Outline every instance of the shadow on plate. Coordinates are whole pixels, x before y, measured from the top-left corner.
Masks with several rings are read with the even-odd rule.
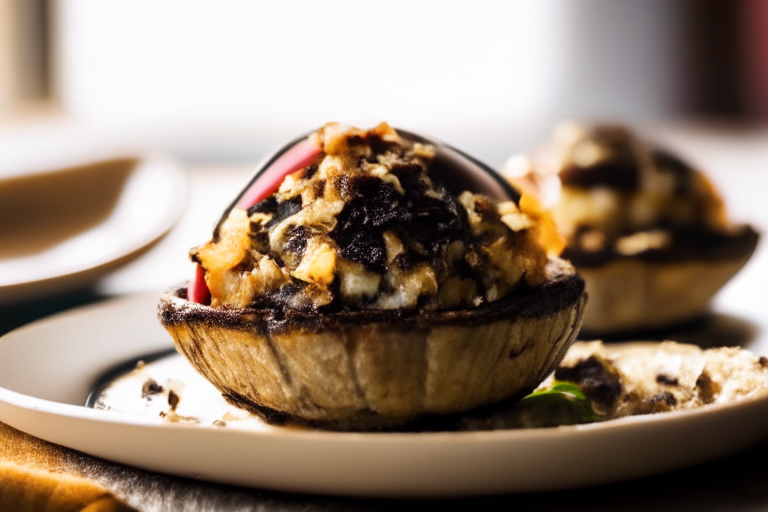
[[[670,340],[698,345],[703,348],[708,348],[724,346],[736,346],[745,347],[755,340],[759,333],[759,329],[757,325],[743,318],[721,313],[708,313],[691,321],[668,328],[659,330],[640,331],[609,336],[592,335],[588,332],[582,331],[577,338],[581,340],[601,339],[607,342],[615,342],[645,340],[658,341]]]
[[[0,259],[20,258],[40,253],[94,227],[106,219],[115,207],[126,182],[136,165],[137,160],[125,158],[112,160],[61,170],[5,179],[0,187],[0,218],[5,219],[0,225]]]
[[[106,298],[102,295],[98,294],[91,288],[84,288],[68,293],[51,296],[45,298],[25,301],[13,304],[4,305],[0,306],[0,336],[23,325],[42,318],[65,310],[99,301]]]

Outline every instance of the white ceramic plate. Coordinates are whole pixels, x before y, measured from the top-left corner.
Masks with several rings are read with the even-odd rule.
[[[164,235],[178,219],[183,207],[186,193],[186,181],[181,170],[170,160],[156,155],[139,158],[115,158],[53,171],[41,171],[0,179],[0,215],[4,219],[0,229],[0,303],[9,303],[64,291],[92,283],[107,272],[137,256]]]
[[[531,430],[447,433],[339,433],[277,428],[262,432],[175,424],[161,424],[150,418],[87,408],[82,405],[97,378],[110,368],[129,359],[170,347],[172,341],[155,319],[156,294],[141,294],[75,310],[20,328],[0,340],[0,421],[46,440],[104,458],[153,471],[226,483],[297,492],[367,496],[452,496],[565,489],[622,480],[685,467],[744,449],[768,436],[768,399],[756,399],[729,406],[630,418],[592,425]]]

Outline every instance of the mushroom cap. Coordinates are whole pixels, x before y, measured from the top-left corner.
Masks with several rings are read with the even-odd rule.
[[[470,309],[434,311],[414,310],[359,310],[320,314],[304,313],[288,309],[219,309],[186,300],[186,288],[170,290],[161,297],[158,307],[159,319],[173,337],[178,351],[233,404],[271,421],[342,430],[376,430],[396,428],[423,417],[464,412],[530,392],[555,368],[579,331],[586,303],[583,279],[566,263],[553,257],[548,267],[550,278],[537,288],[523,285],[502,299]]]
[[[581,327],[588,336],[626,335],[640,331],[666,328],[695,318],[705,313],[712,298],[749,260],[757,245],[759,234],[749,226],[733,227],[732,233],[712,236],[708,243],[684,250],[673,247],[650,251],[632,256],[615,255],[597,260],[571,258],[585,282],[590,301]]]

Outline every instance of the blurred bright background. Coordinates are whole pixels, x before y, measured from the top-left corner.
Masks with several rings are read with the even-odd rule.
[[[100,280],[97,292],[108,294],[167,287],[182,282],[190,273],[187,249],[206,240],[223,209],[247,180],[256,162],[278,145],[331,120],[367,127],[382,121],[442,139],[499,168],[511,154],[533,148],[547,138],[554,123],[563,118],[623,121],[666,143],[705,168],[725,196],[734,219],[768,226],[768,204],[754,178],[764,176],[768,149],[768,0],[627,0],[391,1],[385,2],[287,0],[280,2],[233,0],[0,0],[0,178],[57,168],[118,153],[134,155],[155,151],[181,162],[190,190],[177,192],[188,207],[174,230],[145,256]]]
[[[747,123],[768,116],[768,3],[764,0],[601,0],[421,1],[393,0],[383,2],[289,0],[284,2],[175,0],[0,0],[0,133],[65,132],[61,137],[86,137],[94,144],[161,149],[189,162],[253,161],[282,141],[331,120],[367,126],[384,119],[397,126],[429,133],[499,166],[510,152],[527,148],[544,138],[554,121],[566,117],[619,120],[646,125],[672,121]],[[5,138],[6,152],[15,138]]]

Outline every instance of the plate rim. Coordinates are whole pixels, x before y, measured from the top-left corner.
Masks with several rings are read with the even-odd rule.
[[[65,171],[83,166],[92,166],[120,160],[133,160],[132,173],[144,167],[162,170],[166,179],[172,184],[173,193],[163,205],[166,213],[130,244],[89,264],[56,270],[33,279],[17,280],[0,285],[0,305],[28,300],[48,294],[59,293],[82,286],[136,258],[150,249],[162,239],[178,222],[186,206],[190,185],[180,164],[169,156],[156,152],[146,152],[131,154],[99,155],[97,159],[84,161],[75,165],[53,169],[40,170],[34,173],[42,175]],[[96,229],[109,219],[108,217],[90,229]],[[8,179],[16,179],[13,175]]]
[[[697,408],[652,414],[637,415],[591,423],[539,428],[462,431],[414,432],[343,432],[318,429],[282,427],[274,426],[274,430],[258,431],[237,428],[225,429],[210,426],[156,421],[143,416],[114,411],[106,411],[90,408],[85,405],[75,405],[46,399],[11,390],[0,384],[0,401],[35,410],[43,411],[47,408],[60,409],[69,416],[109,423],[126,423],[158,428],[204,429],[221,432],[234,430],[260,436],[269,435],[308,437],[326,437],[353,436],[357,438],[397,438],[422,440],[426,437],[472,437],[479,434],[492,437],[527,437],[542,433],[549,436],[559,433],[571,433],[618,428],[650,422],[661,423],[716,414],[726,411],[752,407],[764,403],[768,408],[768,392],[726,404],[708,404]],[[0,336],[0,353],[3,344],[18,336],[22,336],[45,325],[92,314],[102,309],[123,308],[133,302],[139,303],[160,297],[158,291],[147,291],[110,298],[51,315],[20,327]],[[111,421],[109,415],[124,419],[121,421]],[[628,342],[656,344],[661,342],[647,341]],[[109,364],[119,364],[125,361],[115,360]],[[174,347],[169,337],[168,349]],[[24,405],[23,401],[31,401],[31,406]]]
[[[50,400],[6,388],[0,385],[0,421],[37,437],[101,458],[147,470],[226,484],[290,492],[367,497],[457,497],[561,490],[598,485],[667,472],[735,453],[763,440],[768,432],[768,395],[691,410],[616,419],[600,423],[537,429],[455,432],[338,432],[304,429],[276,428],[262,431],[169,423],[130,413],[97,410],[78,405]],[[38,329],[50,330],[58,325],[82,329],[67,339],[76,340],[100,330],[92,316],[126,311],[125,321],[135,323],[136,316],[155,304],[160,292],[153,291],[121,296],[65,311],[23,326],[0,337],[0,355],[6,343],[20,336],[17,342],[31,341]],[[701,436],[735,420],[746,425],[738,434],[716,444]],[[111,442],[117,436],[154,447],[155,452],[115,448]],[[619,463],[609,450],[624,449],[628,442],[637,446],[629,447],[631,464]],[[637,448],[660,441],[671,453]],[[573,455],[590,456],[598,449],[589,471],[582,471],[584,459]],[[532,469],[528,460],[521,466],[517,462],[532,454],[541,458]],[[119,356],[100,355],[101,359],[112,364],[121,362]],[[144,319],[137,332],[147,332],[150,319]],[[370,457],[379,457],[383,466],[370,464]],[[261,467],[251,467],[252,457],[259,457]],[[558,450],[570,453],[564,463]],[[449,462],[435,467],[434,459]],[[160,338],[152,338],[149,344],[160,344]],[[231,466],[246,470],[233,474]],[[62,434],[61,430],[86,432]],[[695,436],[686,434],[698,426]],[[173,346],[169,335],[166,346]],[[79,380],[71,383],[79,388]]]

